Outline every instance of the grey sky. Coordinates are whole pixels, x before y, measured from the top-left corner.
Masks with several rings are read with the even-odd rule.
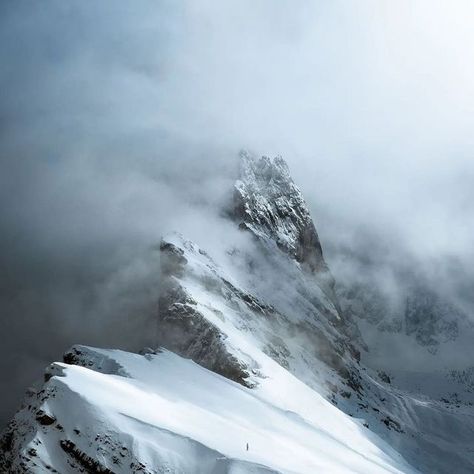
[[[474,36],[471,23],[474,8],[469,1],[270,1],[102,2],[57,0],[46,3],[5,0],[0,7],[0,213],[2,261],[2,372],[14,387],[0,416],[8,417],[26,385],[40,373],[40,368],[74,342],[137,347],[146,340],[146,330],[131,342],[120,326],[144,306],[153,311],[154,266],[146,252],[162,233],[174,227],[197,228],[203,219],[211,219],[205,208],[218,206],[229,187],[233,158],[242,146],[263,154],[283,154],[309,202],[325,248],[358,244],[367,233],[422,260],[449,257],[472,263],[474,150]]]

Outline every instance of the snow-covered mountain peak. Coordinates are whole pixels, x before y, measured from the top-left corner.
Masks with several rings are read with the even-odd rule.
[[[240,176],[235,185],[235,216],[239,221],[241,227],[248,229],[259,238],[274,241],[278,247],[307,268],[314,272],[327,272],[328,268],[324,260],[319,238],[308,208],[300,191],[291,178],[288,166],[280,156],[272,159],[265,156],[257,158],[247,152],[241,152]]]
[[[50,364],[40,387],[30,391],[23,405],[0,440],[0,472],[76,474],[82,472],[117,474],[188,474],[351,473],[416,472],[449,472],[454,464],[460,474],[473,472],[472,440],[474,420],[469,399],[442,400],[411,391],[413,380],[405,388],[395,385],[397,375],[365,364],[364,355],[375,345],[364,346],[358,325],[340,307],[311,215],[282,158],[256,158],[244,152],[235,189],[235,211],[225,222],[226,229],[218,234],[223,244],[215,248],[216,239],[200,240],[201,246],[177,233],[167,235],[160,242],[161,271],[157,313],[156,346],[136,354],[76,345],[65,354],[63,362]],[[450,374],[461,387],[470,371]],[[414,382],[424,384],[423,375]]]

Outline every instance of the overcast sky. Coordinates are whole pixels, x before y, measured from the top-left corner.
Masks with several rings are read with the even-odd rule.
[[[71,1],[27,2],[6,0],[0,5],[0,235],[2,270],[1,364],[4,381],[14,384],[0,417],[9,417],[24,388],[40,373],[40,369],[74,342],[127,346],[144,343],[146,336],[132,341],[120,326],[132,312],[154,304],[155,266],[147,251],[171,227],[197,228],[207,216],[195,210],[217,206],[229,188],[233,159],[242,147],[267,155],[283,154],[309,203],[325,247],[358,245],[366,233],[425,260],[448,257],[472,263],[474,153],[474,7],[471,1],[406,0],[314,1]]]

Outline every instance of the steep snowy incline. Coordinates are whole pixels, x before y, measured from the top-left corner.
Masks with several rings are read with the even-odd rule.
[[[365,419],[369,428],[391,444],[411,463],[425,472],[447,473],[454,463],[460,473],[473,473],[474,463],[470,441],[474,435],[474,413],[471,405],[446,404],[440,398],[432,399],[429,392],[420,394],[413,383],[425,385],[422,377],[397,387],[381,365],[375,369],[360,362],[359,356],[371,353],[353,320],[339,312],[337,298],[329,285],[321,284],[321,272],[313,271],[277,243],[282,227],[290,235],[298,235],[292,222],[281,223],[282,210],[292,206],[301,209],[294,215],[306,215],[307,210],[301,194],[293,184],[281,159],[253,158],[246,154],[243,158],[241,175],[235,187],[248,190],[237,198],[249,212],[247,216],[238,212],[231,217],[247,232],[253,243],[243,242],[235,249],[231,244],[226,255],[209,254],[193,243],[176,235],[168,237],[162,242],[163,282],[159,315],[164,345],[210,369],[249,387],[258,387],[270,374],[266,369],[261,357],[268,356],[348,414]],[[445,391],[456,391],[459,385],[445,384]]]
[[[48,380],[41,391],[32,394],[10,426],[10,448],[2,472],[60,473],[69,474],[84,472],[125,474],[192,473],[212,474],[239,473],[374,473],[415,473],[401,457],[357,421],[345,415],[270,359],[272,377],[262,382],[261,388],[252,390],[230,381],[168,351],[138,355],[115,350],[102,350],[79,346],[72,349],[66,359],[82,365],[55,363],[47,370]]]
[[[192,242],[177,234],[165,237],[161,244],[162,278],[159,312],[160,343],[177,353],[190,358],[207,368],[249,387],[257,385],[269,374],[262,370],[262,357],[270,356],[281,365],[306,380],[310,378],[323,393],[327,393],[326,381],[332,379],[331,369],[343,379],[348,387],[357,385],[358,373],[355,349],[345,335],[340,333],[340,323],[335,306],[319,287],[312,275],[301,272],[296,264],[284,256],[283,260],[259,261],[259,270],[255,273],[240,267],[250,254],[233,252],[228,265],[233,271],[231,276],[205,252]],[[270,277],[265,278],[259,271],[269,272],[279,264],[283,266],[278,273],[282,287],[281,297]]]
[[[271,359],[351,416],[365,420],[368,427],[392,445],[414,466],[427,473],[445,473],[454,462],[459,473],[471,473],[474,466],[470,443],[474,434],[474,419],[472,407],[449,405],[413,390],[415,386],[410,384],[397,388],[385,372],[372,369],[357,361],[358,354],[346,332],[345,321],[337,319],[335,307],[315,282],[311,274],[300,270],[298,263],[283,255],[272,252],[249,264],[245,263],[260,249],[244,245],[245,250],[233,250],[228,254],[229,261],[223,267],[195,244],[174,233],[162,241],[162,294],[159,313],[162,343],[172,350],[245,386],[260,389],[273,374],[276,366],[266,363]],[[422,377],[416,382],[423,383]]]

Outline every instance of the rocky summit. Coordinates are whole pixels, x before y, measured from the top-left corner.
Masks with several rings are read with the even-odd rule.
[[[282,250],[311,271],[316,272],[328,272],[328,267],[324,260],[321,244],[314,224],[302,195],[292,179],[286,162],[279,156],[273,160],[264,156],[256,160],[246,152],[241,152],[240,177],[235,184],[235,217],[241,228],[246,228],[260,238],[275,243]]]

